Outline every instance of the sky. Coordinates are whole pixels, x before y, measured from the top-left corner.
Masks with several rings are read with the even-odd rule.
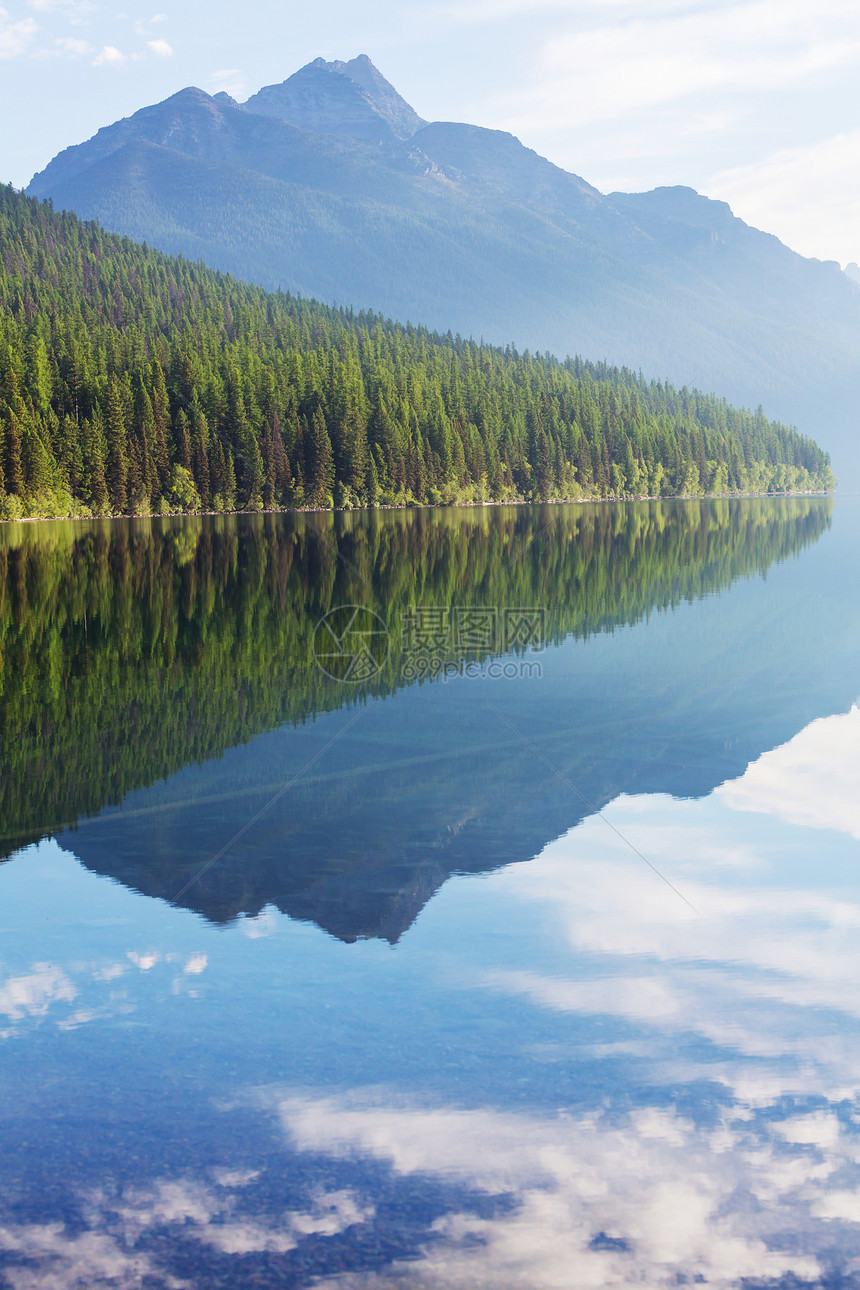
[[[315,57],[348,59],[365,52],[406,99],[427,119],[459,120],[511,131],[529,146],[605,191],[641,191],[665,184],[684,184],[726,202],[746,221],[775,234],[801,254],[845,263],[860,260],[860,8],[855,0],[534,0],[327,0],[298,4],[281,0],[209,0],[205,6],[184,0],[150,0],[150,7],[92,0],[0,0],[0,181],[22,186],[61,149],[90,137],[98,128],[191,84],[245,98],[263,85],[278,82]]]

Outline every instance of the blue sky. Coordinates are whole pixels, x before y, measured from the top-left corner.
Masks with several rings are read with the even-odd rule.
[[[347,59],[366,52],[416,109],[428,119],[458,119],[511,130],[527,144],[606,191],[683,183],[730,202],[736,213],[807,255],[846,262],[860,257],[860,6],[853,0],[654,0],[477,0],[375,0],[364,7],[338,0],[298,4],[256,0],[191,5],[187,0],[154,0],[150,8],[91,0],[3,0],[0,4],[0,179],[23,185],[62,148],[91,136],[99,127],[190,84],[245,97],[264,84],[279,81],[316,56]]]

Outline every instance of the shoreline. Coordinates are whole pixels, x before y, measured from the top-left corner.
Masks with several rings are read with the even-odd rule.
[[[256,515],[362,513],[387,511],[475,509],[506,506],[587,505],[601,503],[661,502],[723,500],[748,500],[764,498],[814,497],[836,496],[836,489],[774,492],[760,492],[705,494],[701,493],[665,496],[639,495],[632,497],[601,497],[555,498],[539,500],[512,499],[449,503],[422,503],[418,502],[347,507],[276,507],[257,510],[240,509],[225,511],[206,510],[158,512],[143,512],[138,514],[116,513],[93,515],[23,516],[13,519],[0,519],[0,525],[50,523],[65,521],[89,522],[107,520],[131,520]]]

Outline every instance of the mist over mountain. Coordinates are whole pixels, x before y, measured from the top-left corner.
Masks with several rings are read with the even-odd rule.
[[[860,456],[854,412],[860,397],[860,287],[834,263],[808,260],[733,216],[728,206],[684,188],[662,188],[646,194],[602,194],[586,181],[555,166],[505,132],[452,122],[425,123],[363,55],[348,62],[314,61],[280,84],[263,88],[243,105],[190,88],[99,131],[91,140],[62,152],[32,181],[27,191],[163,250],[199,259],[250,281],[498,342],[621,363],[655,376],[710,390],[798,425],[830,450],[841,483],[860,482]]]

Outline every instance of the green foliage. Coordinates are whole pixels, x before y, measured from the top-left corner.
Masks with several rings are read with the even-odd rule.
[[[812,440],[763,416],[733,409],[716,397],[647,380],[625,369],[494,348],[250,287],[199,265],[165,256],[0,187],[0,497],[16,497],[26,515],[158,513],[181,506],[216,510],[411,504],[827,490],[834,484],[828,457]]]
[[[169,508],[175,511],[187,513],[198,511],[201,506],[201,500],[194,480],[189,470],[177,463],[173,468],[166,496]]]

